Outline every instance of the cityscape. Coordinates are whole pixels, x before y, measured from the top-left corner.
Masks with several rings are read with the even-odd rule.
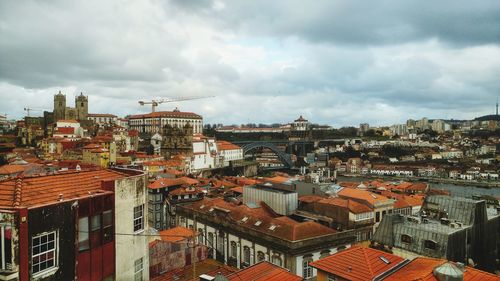
[[[459,3],[445,1],[424,7],[412,2],[354,3],[344,1],[318,2],[305,9],[305,3],[287,1],[279,3],[227,1],[144,1],[76,2],[73,7],[63,1],[17,3],[11,0],[0,3],[0,38],[0,81],[0,280],[205,281],[267,280],[290,281],[500,280],[500,82],[500,6],[497,2]]]

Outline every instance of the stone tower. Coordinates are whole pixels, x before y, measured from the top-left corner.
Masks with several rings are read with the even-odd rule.
[[[83,93],[80,94],[80,95],[75,98],[76,115],[76,119],[79,120],[87,120],[88,114],[88,97],[83,95]]]
[[[59,91],[59,93],[54,96],[54,121],[56,122],[65,118],[66,102],[66,96],[61,93],[61,91]]]

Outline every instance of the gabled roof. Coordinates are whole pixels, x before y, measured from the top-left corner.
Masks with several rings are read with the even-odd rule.
[[[217,141],[217,146],[218,150],[236,150],[241,149],[241,147],[232,143],[231,143],[227,141]]]
[[[366,202],[374,206],[379,203],[384,203],[390,201],[391,199],[381,195],[373,193],[369,191],[352,188],[342,188],[338,193],[339,196],[344,198],[348,198],[356,200],[361,200]]]
[[[252,280],[253,281],[301,281],[302,278],[290,272],[286,269],[273,264],[266,261],[263,261],[256,264],[246,268],[238,271],[227,276],[228,281]]]
[[[404,259],[398,256],[394,255],[375,249],[357,246],[354,246],[330,256],[311,263],[309,264],[318,269],[345,279],[355,281],[370,281],[377,276],[389,270],[404,261]]]
[[[73,199],[89,196],[89,192],[105,192],[101,185],[102,181],[115,180],[127,177],[128,175],[117,171],[105,169],[97,170],[73,172],[52,175],[32,177],[21,179],[4,181],[0,182],[0,208],[29,207],[59,202],[61,193],[64,200]]]
[[[161,240],[171,242],[179,242],[193,237],[197,234],[194,230],[187,228],[179,226],[177,227],[176,227],[165,230],[160,231],[159,234],[161,238]]]
[[[386,278],[385,277],[384,281],[397,281],[401,280],[416,281],[438,281],[438,279],[434,276],[433,272],[435,268],[440,266],[446,263],[447,261],[442,259],[438,259],[425,257],[417,257],[409,263]],[[465,267],[465,271],[463,273],[463,281],[496,281],[500,280],[499,276],[469,267]]]

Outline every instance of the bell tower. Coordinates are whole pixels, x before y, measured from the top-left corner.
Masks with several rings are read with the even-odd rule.
[[[53,110],[54,117],[54,121],[58,122],[57,121],[65,118],[66,100],[66,96],[61,93],[61,91],[59,91],[54,97],[54,112]]]
[[[75,98],[76,118],[78,120],[87,120],[88,114],[88,97],[83,95],[83,93],[80,94],[80,95]]]

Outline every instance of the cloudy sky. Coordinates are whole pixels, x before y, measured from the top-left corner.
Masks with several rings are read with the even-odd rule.
[[[177,106],[184,111],[192,111],[203,115],[205,122],[226,124],[288,122],[302,114],[312,122],[332,125],[337,127],[368,122],[372,125],[387,125],[402,122],[409,118],[447,118],[464,119],[494,113],[494,104],[500,92],[500,0],[466,1],[448,0],[426,2],[393,0],[370,1],[304,1],[142,0],[29,1],[1,0],[0,5],[0,113],[7,113],[9,118],[21,118],[24,107],[52,110],[53,95],[60,90],[66,94],[72,107],[75,94],[82,92],[90,97],[90,112],[123,115],[147,112],[151,108],[139,106],[137,100],[158,97],[217,96],[213,98],[160,105],[159,110],[170,110]]]

